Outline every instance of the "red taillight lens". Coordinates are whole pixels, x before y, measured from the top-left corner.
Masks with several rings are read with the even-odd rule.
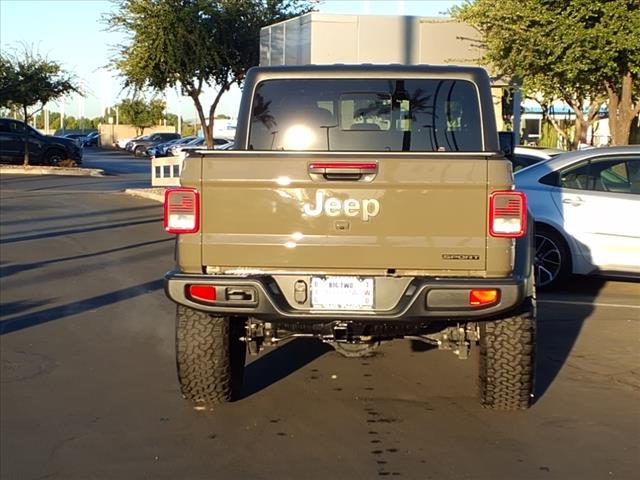
[[[491,236],[496,237],[518,238],[523,236],[526,231],[526,198],[524,193],[515,191],[499,191],[491,193],[489,204],[489,231]]]
[[[469,292],[469,305],[474,306],[484,306],[489,305],[495,303],[499,300],[499,290],[493,289],[474,289]]]
[[[188,297],[194,300],[205,302],[216,302],[216,287],[211,285],[189,285],[187,288]]]
[[[164,208],[164,226],[165,230],[171,233],[181,234],[186,233],[196,233],[199,229],[199,195],[196,189],[179,188],[174,189],[168,189],[165,191]]]

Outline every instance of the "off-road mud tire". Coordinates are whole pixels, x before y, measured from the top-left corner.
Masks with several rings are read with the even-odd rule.
[[[480,323],[479,387],[480,402],[483,407],[496,410],[520,410],[527,409],[530,405],[534,384],[536,332],[536,317],[535,298],[527,299],[521,313],[511,317]]]
[[[182,396],[198,405],[204,406],[227,402],[236,399],[242,387],[246,354],[246,344],[239,339],[245,335],[245,321],[241,318],[214,316],[210,314],[179,305],[176,314],[176,358],[178,375]]]

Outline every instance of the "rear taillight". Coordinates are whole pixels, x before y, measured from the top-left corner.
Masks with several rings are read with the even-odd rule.
[[[499,300],[499,291],[495,289],[474,289],[469,291],[469,305],[474,306],[486,306],[495,303]]]
[[[196,233],[199,229],[199,195],[196,189],[180,188],[168,189],[165,191],[164,208],[164,227],[167,232],[179,234],[188,233]]]
[[[216,291],[216,287],[212,285],[188,285],[186,290],[187,295],[190,299],[198,301],[207,303],[211,303],[215,302],[217,298]]]
[[[489,231],[491,236],[496,237],[518,238],[523,236],[526,231],[526,198],[524,193],[515,191],[499,191],[491,193],[489,204]]]

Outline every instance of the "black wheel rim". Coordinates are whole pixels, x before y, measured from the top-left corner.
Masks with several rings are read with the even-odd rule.
[[[59,154],[52,154],[49,159],[50,166],[51,165],[55,166],[57,165],[63,160],[63,156]]]
[[[536,248],[534,262],[536,277],[536,283],[538,287],[543,287],[553,282],[558,276],[562,268],[563,257],[559,246],[550,238],[542,234],[536,234],[535,238]]]

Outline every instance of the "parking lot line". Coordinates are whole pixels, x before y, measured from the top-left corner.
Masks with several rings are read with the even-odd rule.
[[[538,299],[538,303],[560,304],[569,305],[594,306],[600,307],[623,308],[640,309],[640,305],[630,305],[620,304],[600,303],[586,302],[574,301],[550,300],[542,300]]]

